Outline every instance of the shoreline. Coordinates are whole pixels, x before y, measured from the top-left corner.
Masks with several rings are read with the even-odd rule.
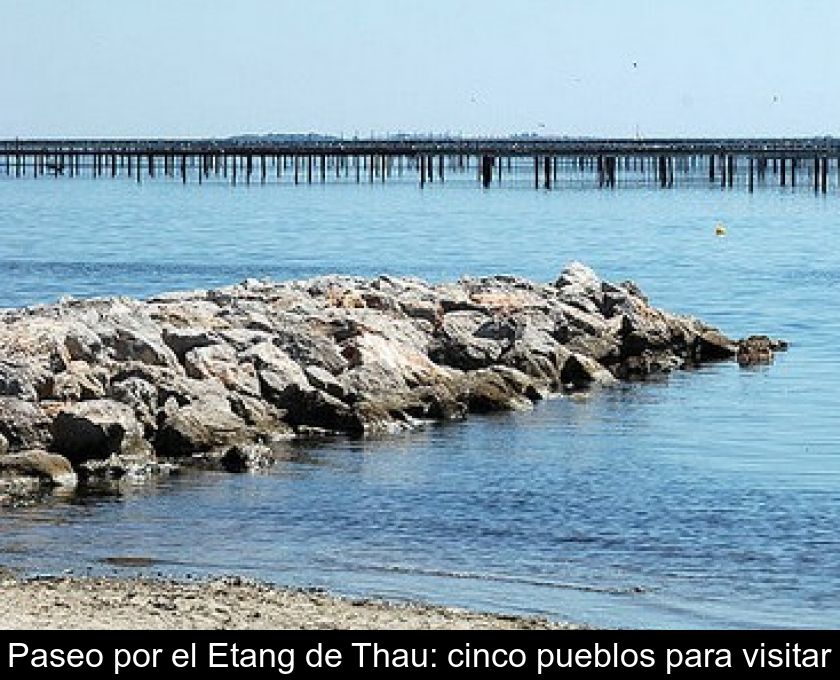
[[[429,603],[397,602],[371,598],[350,598],[318,590],[308,590],[272,585],[234,576],[201,580],[63,576],[22,579],[0,569],[0,628],[8,630],[39,629],[132,629],[190,629],[233,630],[256,629],[335,629],[356,630],[389,628],[426,629],[568,630],[584,627],[568,622],[556,622],[543,618],[473,611]]]

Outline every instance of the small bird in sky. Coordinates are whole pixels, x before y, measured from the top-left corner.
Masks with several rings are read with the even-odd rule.
[[[633,68],[637,68],[638,65],[636,61],[634,61],[632,65],[633,65]]]

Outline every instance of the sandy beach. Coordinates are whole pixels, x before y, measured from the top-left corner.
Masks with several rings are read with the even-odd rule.
[[[7,629],[379,629],[388,628],[413,629],[563,629],[575,626],[540,619],[470,612],[465,610],[424,604],[393,603],[373,600],[344,598],[324,593],[281,588],[231,577],[208,581],[187,581],[69,577],[31,580],[22,580],[0,574],[0,628]]]

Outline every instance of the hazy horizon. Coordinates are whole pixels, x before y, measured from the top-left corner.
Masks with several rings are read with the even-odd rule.
[[[840,5],[827,0],[784,3],[777,0],[651,2],[525,0],[517,2],[367,0],[363,2],[242,0],[234,6],[186,0],[175,3],[153,0],[138,4],[100,0],[0,0],[0,36],[10,56],[0,66],[5,104],[0,115],[0,138],[67,137],[110,138],[164,137],[221,138],[242,134],[311,133],[366,138],[398,133],[476,136],[503,136],[528,133],[554,137],[799,137],[840,136],[840,123],[833,115],[840,105],[840,84],[833,73],[835,36],[840,28]]]

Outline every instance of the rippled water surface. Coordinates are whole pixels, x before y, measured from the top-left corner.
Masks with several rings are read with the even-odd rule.
[[[436,280],[468,274],[513,273],[550,281],[569,259],[584,260],[609,279],[635,279],[657,305],[703,317],[734,336],[762,331],[791,340],[791,350],[770,367],[747,371],[727,363],[673,376],[666,381],[627,386],[582,400],[558,399],[542,403],[531,413],[481,418],[380,441],[338,441],[296,449],[267,475],[190,475],[128,490],[121,496],[80,498],[0,513],[0,563],[33,572],[116,568],[102,559],[126,555],[154,557],[159,563],[144,573],[236,572],[286,584],[323,586],[336,591],[428,600],[618,626],[840,626],[840,426],[840,374],[838,294],[840,290],[840,195],[764,188],[754,193],[697,186],[666,191],[635,187],[606,192],[572,186],[552,193],[511,186],[483,191],[466,181],[429,185],[422,192],[413,184],[243,187],[118,180],[0,180],[0,306],[48,302],[62,295],[144,294],[230,283],[247,276],[302,277],[327,272],[412,274]],[[713,235],[718,220],[729,227],[725,239]]]

